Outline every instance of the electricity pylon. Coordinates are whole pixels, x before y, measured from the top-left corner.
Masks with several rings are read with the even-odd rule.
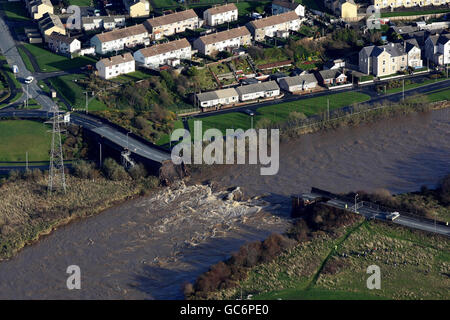
[[[66,192],[66,186],[64,168],[63,154],[61,138],[60,120],[60,116],[58,111],[58,107],[52,108],[53,115],[51,123],[52,123],[52,140],[49,171],[48,190],[49,193],[59,188]]]

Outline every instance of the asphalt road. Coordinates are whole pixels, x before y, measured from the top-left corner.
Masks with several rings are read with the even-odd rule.
[[[3,17],[0,16],[0,49],[2,53],[6,58],[8,63],[10,66],[17,65],[19,70],[17,76],[18,80],[22,83],[22,87],[24,91],[24,95],[15,102],[15,104],[22,104],[26,99],[26,84],[24,84],[24,79],[33,74],[27,70],[23,61],[16,47],[16,44]],[[35,99],[39,105],[41,105],[44,110],[50,110],[56,106],[52,99],[46,95],[38,85],[36,80],[29,84],[28,87],[29,98]]]
[[[435,224],[428,221],[418,219],[402,215],[393,221],[386,219],[386,215],[390,212],[382,212],[366,206],[361,206],[363,207],[358,208],[358,213],[370,219],[376,219],[384,221],[388,221],[411,228],[444,235],[450,237],[450,227],[440,224]],[[350,208],[355,205],[354,203],[338,199],[332,199],[327,202],[327,204],[338,208],[343,209]]]
[[[101,121],[87,115],[71,114],[71,122],[77,125],[83,126],[85,128],[98,134],[114,143],[124,149],[128,147],[131,152],[150,160],[161,163],[163,161],[172,159],[170,153],[161,150],[151,146],[151,145],[143,143],[133,138],[102,122]],[[40,110],[19,110],[10,109],[6,110],[0,110],[0,117],[10,117],[33,118],[47,118],[52,115],[46,111]]]

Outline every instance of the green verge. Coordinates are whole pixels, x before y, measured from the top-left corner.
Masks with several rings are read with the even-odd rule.
[[[72,59],[53,53],[39,45],[31,44],[24,44],[24,46],[35,58],[42,72],[52,72],[57,71],[74,69],[90,64],[97,62],[95,59],[87,56],[77,57]]]
[[[257,113],[254,117],[254,127],[260,119],[265,118],[269,119],[273,122],[278,123],[285,122],[288,118],[290,113],[294,111],[303,113],[308,116],[314,115],[327,110],[327,100],[329,100],[330,110],[339,108],[357,103],[368,101],[371,96],[358,92],[343,92],[329,95],[311,98],[290,102],[281,103],[258,108]],[[194,120],[202,120],[202,131],[212,128],[220,129],[224,134],[226,129],[239,129],[248,130],[251,126],[251,117],[241,112],[231,112],[226,114],[214,115],[197,119],[191,119],[188,121],[190,131],[193,132],[194,126]]]
[[[28,16],[26,9],[23,3],[21,2],[2,2],[1,4],[0,2],[0,7],[5,14],[8,20],[25,22],[31,20]]]
[[[445,13],[450,12],[450,10],[448,9],[437,9],[435,10],[415,11],[408,11],[400,12],[402,11],[393,12],[381,13],[381,17],[384,18],[388,17],[407,16],[421,15],[434,14]]]
[[[24,48],[18,47],[17,48],[17,49],[27,69],[32,72],[35,72],[35,70],[32,63],[30,59],[23,49]]]
[[[84,88],[75,82],[74,80],[79,80],[86,77],[81,74],[71,74],[62,76],[50,78],[48,79],[51,84],[57,92],[57,94],[65,98],[74,108],[83,109],[85,108],[85,97]],[[100,101],[96,98],[89,101],[89,111],[94,111],[105,110],[106,106]]]

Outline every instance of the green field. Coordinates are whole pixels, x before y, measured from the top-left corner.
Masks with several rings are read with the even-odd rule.
[[[0,121],[0,161],[26,161],[26,152],[28,152],[28,161],[46,161],[49,159],[49,155],[51,136],[47,131],[49,127],[40,122],[24,120],[7,120],[3,121]]]
[[[168,134],[163,134],[157,142],[156,144],[159,145],[164,145],[169,143],[170,141],[170,135]],[[176,120],[175,122],[174,120],[174,125],[173,130],[180,129],[184,128],[183,122],[180,120]]]
[[[0,8],[4,11],[6,16],[8,20],[21,21],[29,21],[30,19],[28,16],[25,6],[22,2],[3,2],[0,4]]]
[[[254,127],[260,119],[265,118],[270,119],[272,122],[279,123],[285,122],[288,118],[290,113],[294,111],[301,112],[308,116],[314,115],[327,110],[327,99],[329,99],[330,110],[336,109],[356,103],[364,102],[370,99],[368,95],[357,92],[343,92],[324,96],[305,99],[291,102],[287,102],[258,108],[254,120]],[[223,132],[227,129],[236,129],[240,128],[247,131],[251,126],[251,117],[241,112],[232,112],[229,113],[200,118],[204,130],[211,128],[217,128]],[[191,132],[193,132],[193,118],[188,121]]]
[[[363,299],[450,299],[449,289],[450,279],[446,275],[450,270],[450,242],[445,238],[377,221],[365,221],[338,231],[338,236],[320,235],[310,241],[301,243],[269,263],[259,265],[251,269],[246,280],[242,281],[236,289],[217,293],[218,298],[234,299],[242,290],[244,297],[251,292],[254,300],[265,299]],[[369,265],[378,265],[381,273],[381,289],[369,290],[366,283],[369,276],[366,272]]]
[[[78,68],[90,64],[95,63],[95,59],[88,57],[78,57],[71,59],[51,52],[45,49],[41,46],[32,44],[24,44],[24,47],[35,57],[40,68],[42,72],[50,72],[64,70],[68,70]]]
[[[57,92],[57,94],[65,98],[74,108],[81,109],[85,109],[85,103],[86,99],[83,87],[73,80],[78,81],[86,77],[81,74],[71,74],[52,78],[48,79]],[[89,111],[93,111],[104,110],[106,107],[102,102],[95,98],[89,100]]]
[[[450,10],[448,9],[435,9],[435,10],[415,11],[409,11],[399,12],[401,11],[393,12],[381,13],[381,17],[384,18],[388,17],[407,16],[421,15],[434,14],[445,13],[450,12]]]

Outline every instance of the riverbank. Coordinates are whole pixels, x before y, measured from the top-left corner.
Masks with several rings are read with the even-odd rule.
[[[410,229],[385,221],[365,220],[359,215],[319,205],[313,205],[301,218],[293,222],[289,230],[283,235],[274,235],[263,241],[244,245],[227,260],[212,266],[208,272],[201,275],[193,285],[186,285],[185,290],[186,297],[192,299],[371,299],[449,299],[448,288],[450,281],[448,277],[450,270],[450,240],[446,237]],[[401,198],[403,203],[411,202],[416,203],[419,196],[441,200],[433,204],[434,209],[450,212],[450,203],[446,202],[450,190],[427,190],[395,196]],[[366,285],[367,274],[366,270],[369,265],[380,266],[382,283],[380,290],[369,290]],[[363,196],[374,198],[388,198],[384,192],[376,194]],[[443,182],[443,186],[449,187],[448,182]]]
[[[15,181],[6,181],[0,187],[0,198],[2,202],[0,209],[0,261],[10,258],[25,246],[34,242],[58,228],[76,220],[94,215],[125,201],[134,198],[147,192],[155,185],[155,181],[149,181],[150,178],[137,180],[125,179],[118,181],[109,180],[100,176],[93,179],[82,179],[66,174],[67,193],[47,195],[47,177],[37,173],[35,177],[28,179],[19,179]]]

